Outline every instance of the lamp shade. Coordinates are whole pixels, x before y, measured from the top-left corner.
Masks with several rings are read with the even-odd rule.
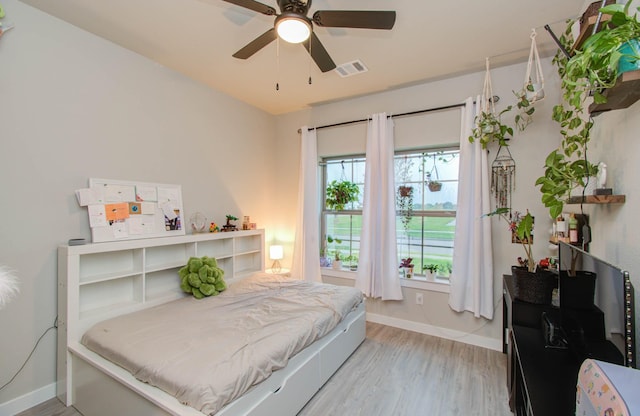
[[[279,245],[274,245],[270,246],[270,259],[273,260],[279,260],[283,259],[283,246]]]
[[[290,43],[300,43],[308,39],[311,33],[311,26],[309,22],[299,15],[287,13],[284,13],[277,17],[275,24],[275,28],[277,33],[280,38]]]

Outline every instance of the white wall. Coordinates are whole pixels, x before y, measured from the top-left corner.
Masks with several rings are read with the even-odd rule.
[[[288,157],[281,160],[280,169],[290,175],[298,170],[299,137],[296,130],[304,123],[315,126],[365,118],[370,114],[380,112],[395,114],[461,103],[469,96],[474,96],[482,91],[484,72],[473,74],[319,106],[308,111],[280,116],[278,120],[279,143],[286,148]],[[498,346],[502,336],[501,302],[502,290],[502,275],[509,272],[516,258],[524,254],[521,247],[510,242],[510,236],[505,223],[497,220],[493,221],[495,277],[494,281],[495,319],[490,322],[473,317],[471,313],[456,313],[447,306],[448,294],[424,291],[424,306],[415,305],[415,292],[422,289],[404,288],[405,301],[399,302],[368,301],[368,312],[393,320],[406,321],[417,328],[429,326],[442,329],[442,333],[452,330],[457,332],[460,340],[467,341],[483,337]],[[534,246],[535,258],[550,256],[547,231],[552,227],[548,212],[540,201],[540,194],[534,186],[535,179],[541,175],[546,155],[560,143],[559,127],[550,119],[552,107],[559,101],[559,79],[548,58],[544,63],[547,97],[536,106],[535,121],[524,133],[517,132],[509,147],[517,164],[516,189],[513,196],[513,208],[522,211],[529,209],[536,218],[537,237]],[[396,147],[411,147],[430,145],[439,142],[445,144],[457,139],[448,128],[451,123],[459,124],[459,110],[396,119]],[[319,149],[325,154],[346,154],[363,152],[366,126],[362,125],[332,128],[318,131]],[[501,97],[498,110],[516,102],[513,92],[522,86],[526,65],[520,64],[492,70],[493,92]],[[282,193],[280,199],[294,201],[295,193]],[[293,204],[285,203],[282,210],[289,209],[288,217],[294,215]],[[347,280],[331,277],[332,283],[353,284]],[[498,148],[492,147],[489,157],[492,161]],[[459,334],[470,333],[467,339]],[[330,143],[322,143],[323,137]]]
[[[584,212],[590,216],[593,242],[590,246],[590,252],[614,265],[629,271],[632,283],[635,288],[636,343],[637,359],[640,352],[640,234],[638,230],[638,208],[640,204],[640,167],[637,159],[640,154],[640,142],[637,135],[640,130],[640,103],[636,103],[627,109],[613,111],[597,116],[594,120],[589,158],[594,163],[601,161],[607,164],[607,187],[613,188],[614,194],[626,195],[626,204],[604,205],[584,205]],[[579,205],[573,208],[579,213]]]
[[[4,0],[5,17],[16,25],[0,39],[0,187],[3,219],[0,223],[0,263],[14,269],[21,279],[21,293],[0,314],[0,385],[8,381],[25,359],[41,333],[54,322],[56,315],[56,248],[71,238],[90,238],[86,209],[77,206],[73,190],[87,186],[89,177],[181,184],[186,218],[198,210],[220,224],[228,213],[238,216],[250,215],[260,228],[272,229],[276,168],[276,121],[273,116],[210,89],[138,55],[65,23],[15,0]],[[19,377],[0,393],[0,404],[49,385],[55,381],[55,332],[49,332]]]

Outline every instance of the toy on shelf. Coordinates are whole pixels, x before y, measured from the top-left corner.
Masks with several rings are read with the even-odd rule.
[[[209,228],[209,232],[215,233],[220,231],[220,229],[216,224],[215,222],[211,222]]]
[[[226,223],[223,227],[222,231],[225,232],[232,231],[236,231],[238,230],[236,225],[231,223],[231,221],[236,221],[239,219],[238,218],[232,215],[227,215],[226,218]]]

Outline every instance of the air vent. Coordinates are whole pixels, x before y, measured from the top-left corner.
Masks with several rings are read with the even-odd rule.
[[[359,60],[354,60],[356,61],[349,62],[336,67],[335,71],[342,77],[348,77],[354,75],[360,74],[368,71],[365,65]]]

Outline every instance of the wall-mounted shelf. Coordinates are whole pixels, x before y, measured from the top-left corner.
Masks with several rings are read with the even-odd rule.
[[[581,25],[581,30],[574,43],[572,50],[573,51],[580,48],[588,37],[592,35],[593,28],[597,20],[597,15],[589,17],[584,25]],[[600,20],[599,29],[600,29],[611,19],[611,15],[602,15]]]
[[[567,203],[570,204],[581,204],[579,203],[588,204],[618,204],[625,203],[626,199],[626,195],[585,195],[584,197],[580,196],[570,197]]]
[[[621,74],[615,85],[611,88],[604,90],[602,94],[607,98],[607,102],[602,104],[596,104],[594,103],[589,106],[589,113],[594,116],[607,111],[626,108],[630,106],[640,99],[640,70],[635,70]]]

